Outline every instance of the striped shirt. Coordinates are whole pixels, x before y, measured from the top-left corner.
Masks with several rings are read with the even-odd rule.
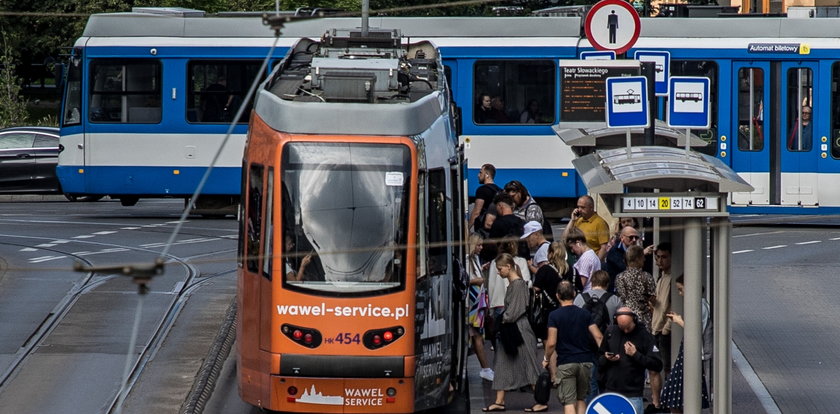
[[[585,277],[586,281],[583,287],[583,292],[588,292],[592,289],[591,284],[591,275],[596,271],[601,270],[601,263],[594,250],[589,249],[583,253],[574,265],[575,272],[578,276]]]

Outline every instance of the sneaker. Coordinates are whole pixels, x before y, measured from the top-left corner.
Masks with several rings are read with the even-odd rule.
[[[490,368],[482,368],[480,372],[479,376],[483,379],[490,382],[493,382],[494,378],[494,371]]]

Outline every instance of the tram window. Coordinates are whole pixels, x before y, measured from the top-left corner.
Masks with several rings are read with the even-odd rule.
[[[260,240],[262,224],[263,176],[264,166],[257,164],[251,164],[249,169],[248,192],[248,201],[246,215],[246,230],[247,234],[246,247],[246,267],[249,272],[257,273],[260,269],[259,265],[260,253]]]
[[[831,153],[833,158],[840,158],[840,62],[836,62],[832,64],[831,77],[831,148]]]
[[[787,148],[791,151],[810,151],[812,147],[813,135],[812,127],[813,95],[813,74],[811,68],[789,68],[787,75],[787,118],[789,122],[786,136]]]
[[[710,94],[709,98],[710,106],[710,128],[705,130],[694,130],[695,133],[710,145],[697,149],[701,152],[712,154],[717,150],[718,124],[717,126],[719,104],[718,87],[718,66],[716,62],[712,61],[678,60],[672,60],[670,72],[672,76],[690,76],[705,77],[710,80]]]
[[[764,75],[763,70],[759,68],[740,68],[738,74],[738,148],[742,151],[759,151],[763,149],[764,140],[763,107],[764,85],[763,79]]]
[[[63,126],[77,125],[81,123],[81,114],[80,110],[82,101],[81,90],[81,81],[82,77],[81,62],[80,58],[75,56],[70,59],[68,67],[66,93],[64,105]]]
[[[412,170],[411,153],[406,145],[309,142],[298,142],[285,145],[282,154],[283,220],[282,225],[285,258],[291,259],[284,281],[284,288],[344,296],[396,290],[402,287],[406,276],[404,248],[408,242],[407,231]]]
[[[261,65],[261,61],[190,61],[188,71],[190,77],[187,102],[187,121],[194,123],[227,123],[231,122],[244,99],[251,84],[258,74]],[[250,99],[238,122],[247,124],[254,101]]]
[[[273,175],[274,169],[270,166],[268,170],[266,190],[265,227],[265,231],[263,251],[263,276],[270,280],[272,279],[272,261],[273,233],[274,229],[273,224],[273,210],[274,179]]]
[[[155,60],[139,59],[135,60],[93,60],[90,72],[91,79],[90,86],[91,93],[89,108],[89,118],[91,122],[100,123],[159,123],[162,117],[161,102],[161,63]]]
[[[530,60],[526,61],[509,60],[507,61],[478,61],[474,67],[474,81],[473,90],[475,94],[474,111],[473,117],[476,124],[553,124],[555,120],[554,114],[556,90],[556,63],[551,61]]]
[[[435,169],[429,171],[428,178],[428,228],[427,233],[428,253],[428,267],[430,275],[434,275],[444,273],[447,269],[446,241],[447,225],[446,220],[447,216],[446,205],[446,182],[444,169]]]

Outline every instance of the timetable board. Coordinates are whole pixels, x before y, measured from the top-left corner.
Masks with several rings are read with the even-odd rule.
[[[640,61],[618,60],[560,60],[561,108],[560,121],[565,123],[570,122],[605,122],[606,82],[607,77],[632,76],[638,76],[640,72]]]

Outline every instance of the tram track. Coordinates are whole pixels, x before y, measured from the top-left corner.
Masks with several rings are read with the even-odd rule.
[[[122,393],[128,395],[143,373],[145,368],[162,346],[191,293],[217,277],[229,274],[229,272],[202,274],[198,267],[189,261],[199,259],[209,258],[221,254],[230,253],[232,249],[220,249],[187,257],[169,255],[164,259],[168,274],[173,274],[173,265],[180,270],[179,280],[172,291],[154,292],[164,294],[169,293],[174,296],[161,311],[163,315],[157,319],[151,335],[145,337],[136,349],[140,349],[139,353],[134,354],[125,388],[117,390],[107,405],[107,413],[119,412],[118,405]],[[89,271],[76,281],[63,297],[58,301],[21,345],[0,377],[0,389],[12,382],[17,374],[25,369],[27,359],[34,354],[49,336],[63,321],[83,295],[111,281],[125,276],[118,274],[104,274]],[[28,243],[0,242],[0,244],[14,248],[29,248],[51,254],[62,255],[87,267],[91,267],[95,265],[90,259],[73,253],[68,249],[35,247],[45,237],[17,236],[28,239]],[[154,256],[160,253],[150,249],[126,246],[122,244],[106,243],[90,241],[80,241],[80,243],[96,245],[103,249],[119,249],[122,254],[137,254]]]

